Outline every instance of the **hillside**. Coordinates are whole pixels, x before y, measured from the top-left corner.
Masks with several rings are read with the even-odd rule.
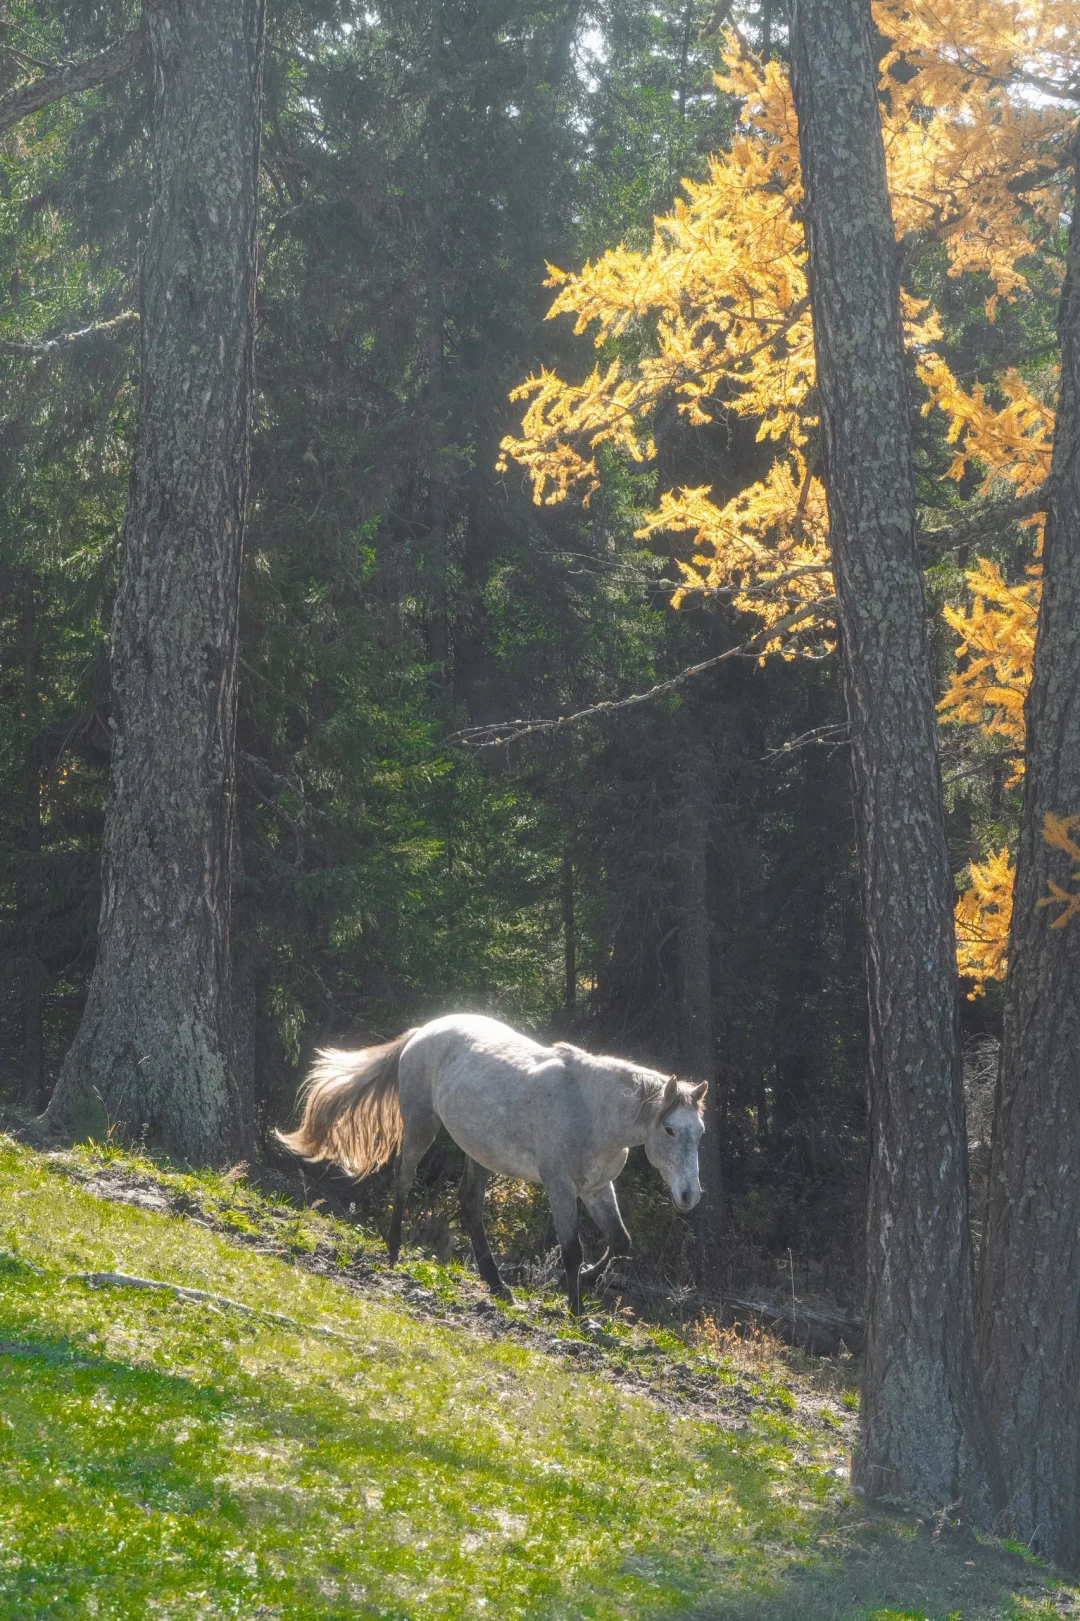
[[[1033,1563],[944,1523],[869,1518],[843,1484],[854,1401],[839,1365],[786,1358],[767,1344],[743,1348],[708,1324],[688,1340],[617,1314],[572,1325],[552,1288],[521,1291],[515,1307],[494,1306],[467,1272],[412,1255],[396,1275],[386,1273],[375,1235],[225,1177],[193,1174],[105,1149],[43,1155],[4,1137],[0,1158],[0,1617],[123,1618],[434,1618],[798,1617],[803,1621],[920,1616],[968,1620],[1069,1615],[1080,1600]],[[154,1290],[123,1278],[180,1286]]]

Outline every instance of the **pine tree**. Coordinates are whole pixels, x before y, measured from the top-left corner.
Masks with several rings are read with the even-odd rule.
[[[237,1094],[232,1064],[229,934],[238,596],[245,513],[253,370],[255,243],[263,21],[262,0],[237,0],[233,5],[157,6],[147,17],[149,60],[154,83],[153,196],[142,261],[140,419],[111,652],[114,747],[105,837],[98,955],[86,1009],[45,1120],[64,1132],[115,1128],[133,1138],[146,1133],[169,1152],[199,1162],[220,1162],[242,1149],[251,1114]]]

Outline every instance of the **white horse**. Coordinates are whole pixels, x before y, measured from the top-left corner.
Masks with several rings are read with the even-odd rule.
[[[695,1086],[616,1058],[594,1056],[563,1042],[547,1048],[488,1017],[460,1013],[440,1018],[385,1045],[354,1051],[323,1050],[305,1082],[302,1123],[292,1134],[276,1134],[286,1146],[309,1161],[334,1161],[355,1177],[363,1177],[399,1152],[388,1254],[394,1266],[400,1247],[404,1204],[419,1162],[443,1125],[467,1156],[459,1200],[480,1274],[493,1292],[510,1296],[489,1249],[483,1222],[483,1201],[489,1173],[544,1183],[560,1244],[571,1311],[580,1313],[582,1286],[596,1281],[613,1257],[628,1254],[631,1243],[619,1211],[613,1184],[634,1145],[641,1145],[669,1187],[675,1207],[687,1212],[701,1199],[698,1156],[706,1083]],[[577,1200],[581,1198],[607,1243],[600,1260],[582,1272]]]

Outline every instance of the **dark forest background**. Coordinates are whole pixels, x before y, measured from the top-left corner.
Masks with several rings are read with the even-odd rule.
[[[802,1286],[858,1297],[864,1148],[865,981],[838,663],[733,661],[644,706],[506,746],[473,750],[455,739],[463,728],[524,716],[558,716],[648,687],[738,642],[746,630],[723,604],[669,608],[675,553],[633,537],[658,483],[713,483],[729,497],[763,472],[752,430],[718,406],[707,430],[660,420],[657,464],[636,470],[609,456],[592,506],[536,507],[518,476],[495,473],[498,442],[519,420],[508,391],[540,365],[583,376],[594,356],[565,321],[546,323],[545,260],[570,269],[620,241],[643,247],[680,185],[725,144],[736,109],[712,78],[719,65],[715,8],[656,0],[452,0],[362,8],[327,2],[273,5],[266,62],[256,423],[243,595],[234,938],[239,1043],[262,1134],[289,1118],[298,1082],[316,1045],[362,1045],[449,1010],[489,1011],[527,1030],[675,1068],[696,1061],[688,1033],[708,1029],[721,1116],[727,1275],[803,1266]],[[43,348],[0,352],[0,1094],[32,1110],[46,1103],[79,1016],[94,958],[98,855],[110,746],[107,640],[133,434],[138,339],[132,324],[49,349],[49,338],[132,309],[146,199],[146,90],[138,74],[26,120],[0,142],[0,336],[39,334]],[[28,58],[81,58],[132,24],[125,4],[10,6],[0,30],[0,90],[22,78]],[[982,829],[1010,815],[1000,761],[949,761],[954,867],[978,853]],[[629,1223],[660,1269],[677,1278],[694,1268],[692,1232],[632,1170],[632,1193],[653,1219]],[[954,286],[949,354],[968,353],[968,376],[996,363],[1010,330],[976,322],[979,294]],[[972,1049],[997,1028],[994,991],[963,1009]],[[933,485],[948,454],[919,417],[920,477]],[[767,4],[745,19],[754,43],[779,50]],[[453,1168],[450,1150],[431,1158],[425,1197],[436,1201]],[[931,571],[931,608],[955,580],[958,558]],[[519,1223],[524,1245],[542,1239],[542,1212],[531,1204]],[[941,674],[955,638],[934,622]]]

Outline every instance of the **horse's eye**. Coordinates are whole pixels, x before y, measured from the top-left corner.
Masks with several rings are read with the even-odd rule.
[[[675,1135],[674,1129],[669,1126],[665,1126],[665,1130],[668,1135],[673,1136]]]

